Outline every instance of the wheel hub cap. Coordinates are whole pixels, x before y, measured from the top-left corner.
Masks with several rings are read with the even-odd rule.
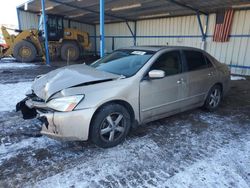
[[[71,59],[72,58],[76,56],[76,52],[74,48],[69,48],[68,51],[68,55]]]
[[[125,130],[124,122],[124,118],[122,114],[118,113],[113,113],[109,115],[103,120],[101,127],[100,132],[101,139],[107,142],[111,142],[116,140],[120,138],[123,134]]]
[[[22,57],[29,57],[31,54],[31,49],[27,47],[23,46],[25,47],[23,47],[20,49],[20,53]]]
[[[209,104],[211,107],[215,107],[219,104],[221,95],[219,90],[217,89],[216,89],[211,93],[210,97]]]

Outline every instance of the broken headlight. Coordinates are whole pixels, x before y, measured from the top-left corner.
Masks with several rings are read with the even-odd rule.
[[[33,92],[30,88],[25,94],[27,96],[29,96],[33,94]]]
[[[78,95],[74,96],[70,96],[58,98],[50,100],[47,104],[48,107],[55,110],[60,111],[72,111],[79,103],[84,97],[84,95]]]

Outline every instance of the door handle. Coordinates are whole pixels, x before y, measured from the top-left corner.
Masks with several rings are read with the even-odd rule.
[[[184,84],[185,83],[183,78],[182,78],[176,82],[178,83],[176,84]]]
[[[211,72],[207,74],[209,75],[207,76],[213,76],[213,72]]]

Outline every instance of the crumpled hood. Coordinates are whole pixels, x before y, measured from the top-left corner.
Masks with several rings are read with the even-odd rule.
[[[57,69],[48,73],[48,74],[44,75],[33,82],[32,89],[36,95],[46,101],[47,100],[54,94],[64,89],[76,86],[81,84],[85,84],[91,82],[108,80],[113,79],[117,79],[121,76],[114,74],[110,73],[101,71],[88,66],[83,64],[79,65],[73,65]]]

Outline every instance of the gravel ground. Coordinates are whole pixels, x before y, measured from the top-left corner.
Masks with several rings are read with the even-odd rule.
[[[250,79],[242,80],[235,79],[232,83],[232,89],[218,110],[213,113],[204,112],[200,109],[196,109],[144,125],[130,134],[124,143],[116,147],[108,149],[101,149],[87,142],[60,142],[50,139],[39,134],[40,126],[37,120],[26,121],[21,118],[21,114],[13,111],[15,100],[23,97],[24,90],[37,75],[45,73],[55,68],[38,64],[34,65],[27,64],[21,65],[11,62],[0,62],[0,94],[2,101],[0,105],[0,187],[131,187],[218,187],[250,187]]]

